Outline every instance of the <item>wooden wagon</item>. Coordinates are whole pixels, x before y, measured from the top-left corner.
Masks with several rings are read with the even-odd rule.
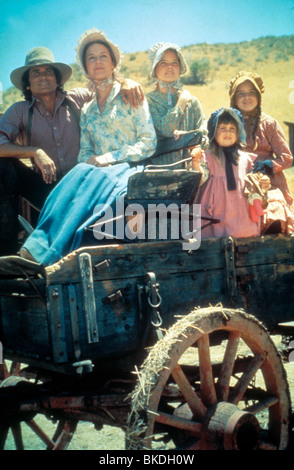
[[[105,424],[121,427],[126,432],[126,449],[288,449],[291,442],[292,415],[288,383],[280,352],[272,340],[275,333],[292,334],[294,298],[294,237],[280,235],[270,235],[247,239],[222,238],[202,240],[198,248],[183,249],[183,240],[159,240],[122,243],[118,240],[90,247],[82,247],[48,268],[17,257],[0,258],[1,341],[5,360],[2,369],[0,392],[0,447],[4,448],[10,429],[13,434],[17,448],[23,448],[22,427],[29,426],[44,444],[45,449],[66,449],[79,421],[90,421],[98,429]],[[38,423],[39,414],[56,424],[51,436]],[[177,190],[174,178],[172,188]]]

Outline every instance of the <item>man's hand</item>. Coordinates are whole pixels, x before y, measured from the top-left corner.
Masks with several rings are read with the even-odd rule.
[[[140,84],[130,79],[126,79],[122,82],[121,87],[121,95],[122,99],[125,104],[129,104],[132,107],[139,108],[137,107],[141,106],[144,100],[144,92]]]
[[[37,149],[33,157],[34,162],[37,168],[41,171],[42,177],[45,182],[45,183],[50,184],[56,181],[56,168],[54,163],[48,155],[41,149]]]

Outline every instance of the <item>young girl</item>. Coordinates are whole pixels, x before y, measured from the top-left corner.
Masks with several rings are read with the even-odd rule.
[[[207,134],[207,121],[202,107],[197,97],[193,96],[189,91],[184,89],[180,78],[188,71],[188,66],[182,53],[181,49],[178,45],[167,42],[168,43],[157,43],[149,50],[150,73],[151,78],[155,81],[155,89],[147,94],[147,98],[154,125],[158,139],[173,137],[176,139],[182,134],[190,131],[197,130],[202,133],[202,147],[206,148],[208,143]],[[160,164],[171,164],[186,158],[190,156],[188,150],[178,150],[160,157]],[[158,156],[148,160],[148,164],[159,164]],[[185,166],[184,162],[181,166]]]
[[[262,78],[256,74],[251,72],[241,71],[231,80],[229,89],[230,101],[230,106],[239,110],[242,114],[244,121],[247,138],[246,146],[244,150],[251,153],[254,153],[256,157],[254,170],[262,172],[270,177],[271,183],[271,188],[268,192],[267,196],[268,204],[266,212],[261,221],[261,233],[272,233],[281,232],[286,234],[290,234],[294,232],[294,209],[293,198],[290,192],[283,170],[290,168],[293,162],[293,157],[282,129],[278,122],[273,118],[263,113],[261,109],[262,95],[264,92],[264,86]]]
[[[259,219],[255,222],[250,217],[248,201],[244,195],[245,175],[251,171],[253,164],[249,155],[241,151],[241,143],[246,142],[246,136],[243,125],[243,118],[240,112],[232,108],[222,108],[211,114],[208,123],[209,148],[204,154],[197,149],[191,152],[195,169],[203,173],[201,186],[197,194],[195,203],[201,204],[201,216],[219,219],[219,223],[212,224],[202,229],[201,238],[230,236],[241,237],[258,236],[260,229],[260,223]],[[206,219],[201,225],[207,224]]]

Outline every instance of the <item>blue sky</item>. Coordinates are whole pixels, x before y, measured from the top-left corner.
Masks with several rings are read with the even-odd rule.
[[[117,43],[125,53],[147,50],[157,41],[170,41],[182,46],[201,43],[235,42],[246,41],[268,35],[278,36],[294,34],[294,0],[248,0],[244,1],[232,0],[37,0],[3,0],[0,12],[0,81],[4,90],[11,86],[10,74],[13,69],[24,65],[25,55],[33,46],[48,46],[55,55],[55,60],[72,64],[75,60],[75,46],[79,37],[85,30],[95,27],[102,29],[113,42]]]

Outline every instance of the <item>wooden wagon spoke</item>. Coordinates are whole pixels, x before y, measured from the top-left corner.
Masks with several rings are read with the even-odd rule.
[[[29,420],[31,421],[26,421],[26,423],[39,438],[47,445],[48,449],[49,450],[54,448],[54,443],[48,436],[40,427],[35,421],[36,420]]]
[[[196,436],[200,436],[202,425],[201,423],[196,422],[183,418],[163,412],[158,412],[156,415],[155,420],[156,422],[168,425],[179,429],[184,430],[191,432]]]
[[[21,424],[19,423],[14,424],[16,425],[11,426],[11,430],[14,438],[16,449],[17,450],[24,450],[24,448],[22,436]]]
[[[9,427],[4,425],[0,425],[0,450],[4,450],[5,444],[9,430]]]
[[[182,369],[179,365],[176,365],[172,372],[172,376],[180,388],[181,391],[191,409],[192,412],[195,417],[203,418],[207,410],[201,399],[198,396],[185,375]]]
[[[252,412],[250,413],[256,414],[264,410],[269,408],[277,403],[278,403],[279,399],[277,397],[273,396],[269,396],[250,406],[245,408],[245,411]]]
[[[21,367],[21,363],[16,361],[12,361],[10,369],[10,375],[17,376],[19,376]]]
[[[78,422],[79,421],[71,420],[61,420],[62,425],[60,426],[60,430],[62,429],[58,437],[56,432],[55,437],[56,438],[55,443],[54,450],[62,450],[66,449],[72,438],[77,426]]]
[[[204,334],[206,335],[201,336],[197,343],[198,347],[199,354],[200,378],[201,383],[200,388],[202,401],[209,405],[216,403],[217,399],[214,381],[210,356],[210,347],[209,338],[208,334]]]
[[[261,366],[264,361],[265,357],[260,354],[256,354],[251,360],[249,364],[235,386],[230,396],[229,401],[234,404],[238,404],[242,398],[250,383],[258,370]]]
[[[7,367],[6,361],[4,359],[3,364],[0,364],[0,379],[1,381],[6,379],[10,375]]]
[[[227,401],[229,392],[230,382],[235,362],[236,355],[238,348],[240,337],[240,332],[236,331],[230,332],[224,356],[218,381],[216,386],[218,398],[221,401]]]

